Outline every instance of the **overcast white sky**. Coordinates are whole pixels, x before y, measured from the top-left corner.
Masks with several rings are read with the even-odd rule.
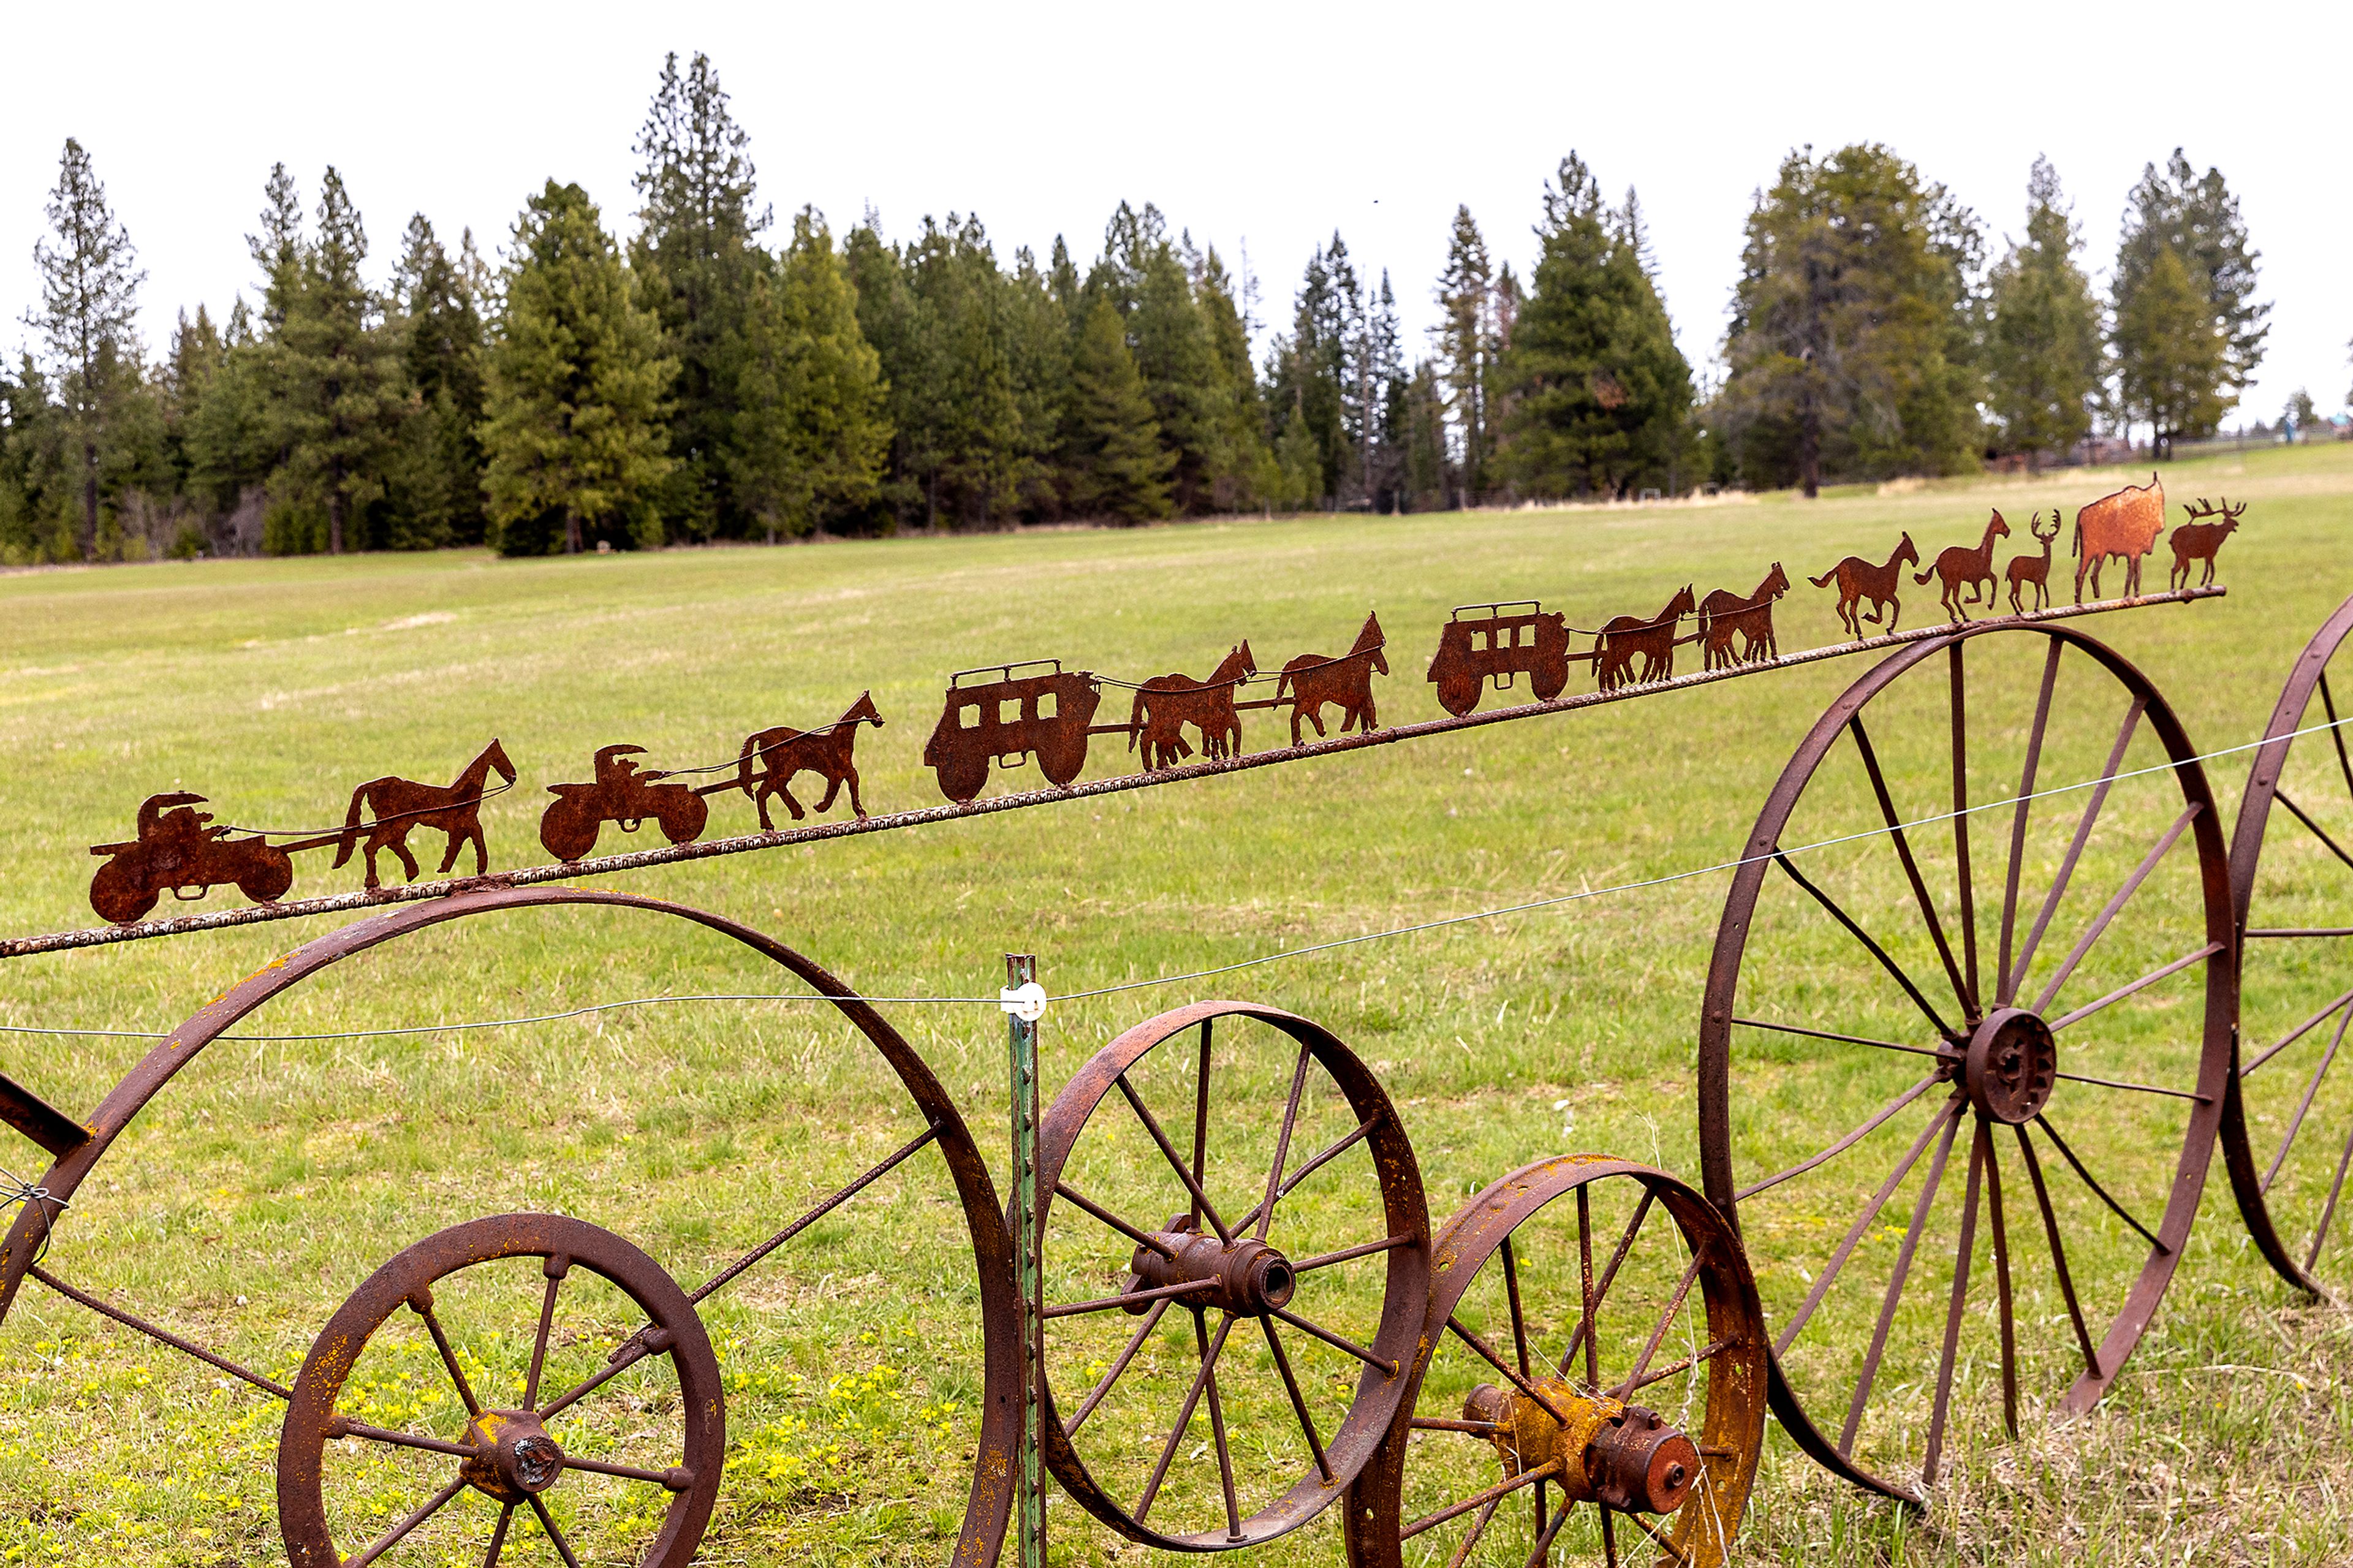
[[[1281,321],[1310,247],[1338,228],[1366,273],[1388,268],[1418,344],[1456,203],[1468,202],[1497,251],[1525,268],[1541,184],[1567,150],[1579,149],[1611,192],[1639,186],[1682,343],[1696,365],[1718,348],[1750,196],[1792,145],[1883,140],[1978,210],[1997,235],[2019,230],[2029,163],[2047,152],[2074,201],[2095,276],[2105,276],[2128,186],[2175,146],[2226,173],[2262,253],[2263,296],[2275,302],[2269,352],[2242,416],[2272,418],[2298,385],[2334,411],[2353,382],[2353,212],[2344,159],[2353,6],[1725,5],[508,5],[58,6],[13,2],[1,16],[7,147],[0,167],[0,343],[14,349],[37,289],[31,255],[63,138],[82,140],[142,255],[147,339],[160,351],[179,307],[225,309],[254,279],[245,246],[270,163],[286,160],[312,200],[322,165],[340,167],[367,221],[380,279],[411,211],[501,243],[525,195],[549,175],[584,184],[618,229],[630,226],[632,142],[665,50],[711,53],[752,140],[764,196],[781,213],[813,201],[844,229],[871,204],[895,237],[930,213],[977,211],[1005,257],[1062,234],[1089,257],[1116,201],[1151,202],[1261,279],[1261,315]]]

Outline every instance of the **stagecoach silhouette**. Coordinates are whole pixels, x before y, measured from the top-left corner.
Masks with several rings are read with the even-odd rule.
[[[934,769],[944,796],[961,805],[972,801],[986,784],[991,763],[1015,768],[1034,755],[1044,776],[1059,787],[1069,787],[1083,769],[1101,691],[1097,678],[1090,671],[1064,671],[1059,659],[1039,659],[953,672],[942,715],[923,751],[923,763]],[[1131,733],[1130,725],[1103,726],[1103,732]],[[967,681],[967,678],[995,676],[996,679]]]
[[[1565,691],[1568,678],[1569,637],[1563,612],[1546,612],[1539,602],[1532,600],[1458,606],[1441,630],[1440,644],[1427,673],[1442,709],[1457,718],[1472,711],[1490,679],[1499,689],[1509,689],[1517,675],[1527,674],[1534,697],[1548,701]]]

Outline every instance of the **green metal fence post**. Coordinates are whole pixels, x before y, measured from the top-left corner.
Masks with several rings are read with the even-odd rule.
[[[1013,1526],[1018,1545],[1017,1568],[1045,1568],[1046,1554],[1041,1415],[1043,1331],[1037,1168],[1039,1104],[1037,1021],[1042,1007],[1035,955],[1008,953],[1004,1003],[1008,1016],[1011,1119],[1011,1192],[1009,1209],[1023,1331],[1023,1395],[1017,1447]]]

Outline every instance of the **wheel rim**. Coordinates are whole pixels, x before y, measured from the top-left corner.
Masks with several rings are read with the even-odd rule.
[[[2348,1215],[2348,1170],[2353,1167],[2353,1071],[2343,1065],[2353,1007],[2353,746],[2341,728],[2295,740],[2294,731],[2353,717],[2353,678],[2334,663],[2353,630],[2353,598],[2332,613],[2296,658],[2256,752],[2231,844],[2231,875],[2242,931],[2240,1064],[2221,1138],[2235,1195],[2258,1248],[2284,1279],[2316,1296],[2341,1295],[2353,1270],[2353,1215]]]
[[[1040,1120],[1039,1222],[1049,1287],[1044,1405],[1047,1462],[1064,1489],[1096,1518],[1128,1539],[1181,1550],[1221,1550],[1265,1542],[1299,1526],[1340,1495],[1371,1456],[1403,1397],[1429,1290],[1429,1222],[1416,1163],[1393,1108],[1366,1067],[1323,1028],[1286,1012],[1239,1003],[1207,1002],[1165,1014],[1122,1035],[1076,1075]],[[1254,1104],[1271,1117],[1263,1140],[1245,1139],[1244,1108]]]
[[[1906,1498],[1935,1483],[1951,1438],[1954,1399],[1998,1401],[2013,1433],[2022,1395],[2063,1385],[2063,1409],[2084,1411],[2103,1395],[2154,1314],[2187,1240],[2228,1089],[2234,996],[2229,875],[2211,794],[2181,726],[2145,677],[2108,647],[2063,627],[1964,629],[1891,656],[1835,701],[1788,763],[1751,836],[1720,923],[1702,1024],[1699,1109],[1704,1191],[1749,1242],[1775,1338],[1774,1410],[1810,1455],[1859,1485]],[[2092,786],[1970,816],[1964,807],[2081,784]],[[1996,1303],[1994,1331],[1968,1314],[1971,1280]],[[1853,840],[1798,858],[1776,851],[1851,836]],[[1906,785],[1907,763],[1936,778],[1934,791]],[[1890,823],[1957,814],[1897,834]],[[2020,1296],[2038,1305],[2021,1336]]]
[[[565,1216],[514,1214],[470,1222],[428,1237],[387,1262],[343,1304],[316,1341],[295,1384],[278,1452],[280,1525],[295,1568],[337,1568],[461,1549],[469,1560],[496,1564],[517,1529],[536,1526],[567,1563],[590,1542],[617,1537],[645,1568],[672,1568],[691,1559],[717,1495],[726,1442],[719,1370],[701,1322],[677,1284],[641,1250],[614,1234]],[[565,1347],[556,1330],[576,1331],[563,1296],[582,1297],[583,1275],[604,1280],[643,1317],[592,1345]],[[361,1510],[334,1495],[364,1480],[382,1491],[385,1470],[409,1473],[418,1505],[364,1529],[352,1556],[338,1553],[337,1527],[348,1537]],[[525,1371],[491,1363],[500,1347],[480,1336],[484,1276],[501,1274],[530,1342]],[[406,1414],[417,1373],[397,1364],[437,1362],[452,1399],[424,1395],[440,1418]],[[662,1516],[650,1533],[645,1529],[647,1493]],[[374,1395],[388,1384],[396,1390],[380,1410]],[[619,1427],[654,1424],[622,1437]]]
[[[1433,1247],[1434,1285],[1410,1398],[1351,1494],[1346,1537],[1351,1568],[1395,1568],[1419,1562],[1620,1561],[1662,1540],[1665,1561],[1708,1568],[1728,1562],[1754,1479],[1767,1406],[1767,1341],[1754,1280],[1732,1229],[1696,1192],[1662,1172],[1601,1155],[1547,1159],[1512,1173],[1472,1199],[1440,1230]]]

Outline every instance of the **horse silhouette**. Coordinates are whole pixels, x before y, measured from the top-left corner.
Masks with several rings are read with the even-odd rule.
[[[1839,617],[1850,634],[1860,640],[1862,619],[1879,623],[1884,615],[1887,630],[1894,631],[1900,615],[1899,591],[1901,565],[1918,565],[1919,556],[1907,531],[1887,562],[1880,565],[1852,555],[1841,560],[1828,574],[1808,579],[1815,587],[1828,586],[1835,578],[1840,591]],[[1858,617],[1857,606],[1865,598],[1873,604],[1873,614]]]
[[[1302,744],[1302,720],[1314,726],[1320,740],[1328,734],[1320,711],[1329,703],[1342,710],[1338,730],[1345,734],[1352,726],[1363,733],[1377,727],[1377,709],[1371,687],[1371,675],[1390,673],[1384,654],[1385,637],[1376,614],[1369,614],[1349,652],[1336,658],[1310,654],[1295,657],[1283,666],[1278,683],[1276,701],[1289,700],[1293,708],[1291,725],[1293,745]]]
[[[747,737],[741,750],[736,778],[709,790],[740,789],[754,803],[762,830],[774,830],[767,802],[772,795],[781,795],[794,821],[801,821],[807,813],[789,789],[789,781],[800,772],[812,772],[824,778],[827,789],[814,809],[820,815],[831,809],[846,784],[855,816],[862,820],[868,816],[860,801],[859,774],[854,764],[854,742],[860,725],[880,727],[884,723],[868,691],[863,693],[835,723],[810,731],[778,726]]]
[[[1969,588],[1968,603],[1992,605],[1995,589],[1992,565],[1993,540],[2009,536],[2010,531],[1998,510],[1993,510],[1981,541],[1977,547],[1953,546],[1940,552],[1930,571],[1915,574],[1915,584],[1926,584],[1932,575],[1942,578],[1941,603],[1950,619],[1958,622],[1968,619],[1958,590],[1966,584]]]
[[[1724,588],[1714,591],[1699,603],[1697,616],[1704,654],[1704,668],[1726,668],[1772,658],[1778,649],[1772,617],[1772,602],[1786,594],[1791,586],[1780,563],[1776,562],[1753,594],[1744,597]],[[1732,644],[1736,635],[1743,645],[1736,653]]]
[[[365,831],[366,889],[373,890],[380,887],[376,857],[388,847],[400,862],[409,882],[417,879],[421,868],[405,842],[410,830],[423,826],[447,834],[447,849],[436,875],[447,875],[455,864],[461,846],[470,842],[475,851],[477,877],[487,873],[487,848],[479,814],[488,776],[493,769],[512,786],[518,775],[498,740],[494,739],[448,786],[435,786],[396,777],[379,778],[359,785],[353,793],[333,866],[339,868],[351,859],[362,833]],[[363,821],[363,811],[373,813],[373,821]]]
[[[1647,620],[1628,616],[1615,617],[1604,625],[1597,639],[1596,677],[1599,689],[1606,691],[1672,677],[1677,623],[1683,616],[1694,614],[1696,607],[1694,586],[1688,584],[1677,592],[1656,616]],[[1638,657],[1642,660],[1638,672],[1633,662]]]
[[[1153,678],[1138,687],[1130,715],[1130,750],[1142,749],[1146,771],[1173,767],[1193,753],[1182,732],[1184,724],[1193,723],[1201,734],[1205,759],[1218,760],[1239,753],[1242,731],[1235,703],[1235,693],[1241,682],[1258,670],[1247,639],[1234,647],[1204,683],[1178,672]]]

